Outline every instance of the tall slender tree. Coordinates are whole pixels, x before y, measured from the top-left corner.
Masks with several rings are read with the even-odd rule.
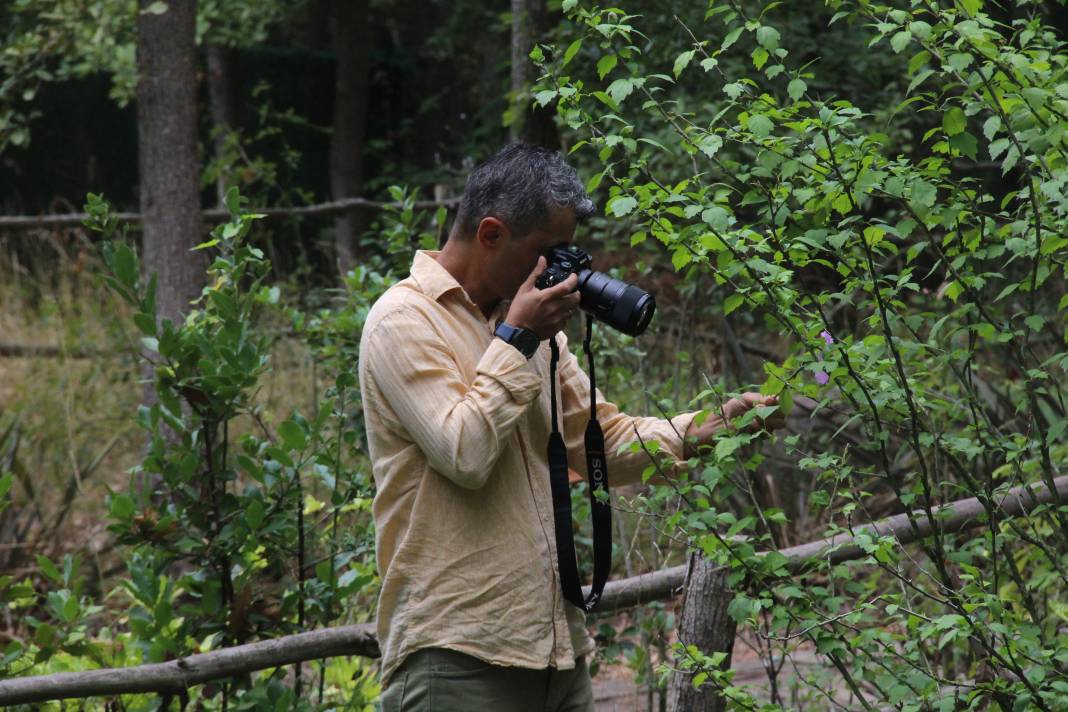
[[[548,30],[549,17],[544,0],[511,0],[512,23],[511,72],[511,92],[515,115],[511,127],[511,139],[558,149],[561,142],[553,119],[556,111],[551,107],[533,107],[529,91],[533,78],[533,64],[528,55],[534,45]]]
[[[236,49],[213,42],[206,47],[206,55],[208,92],[213,128],[213,142],[216,159],[220,158],[226,150],[226,144],[231,133],[237,130],[239,124],[235,82],[234,76],[236,72],[238,56]],[[229,179],[225,173],[220,173],[216,180],[216,195],[217,205],[222,206]]]
[[[190,251],[200,240],[202,230],[196,128],[196,93],[195,0],[167,0],[163,3],[139,0],[137,60],[138,73],[137,96],[141,211],[143,215],[143,266],[146,274],[157,274],[159,280],[157,298],[160,319],[178,319],[188,311],[190,302],[200,293],[206,267],[202,253]]]
[[[362,190],[364,166],[363,158],[366,130],[370,34],[368,28],[369,0],[334,0],[334,47],[336,59],[336,75],[333,132],[330,150],[330,181],[332,198],[336,200],[358,196]],[[335,247],[338,268],[343,275],[355,264],[356,240],[366,227],[367,219],[366,210],[354,209],[335,218]]]

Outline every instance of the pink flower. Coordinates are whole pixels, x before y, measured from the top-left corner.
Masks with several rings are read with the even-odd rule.
[[[821,331],[820,335],[824,340],[827,345],[831,345],[834,343],[834,339],[828,331],[824,330],[825,331]]]
[[[818,384],[822,385],[826,385],[829,381],[829,375],[825,372],[821,370],[815,373],[815,379]]]

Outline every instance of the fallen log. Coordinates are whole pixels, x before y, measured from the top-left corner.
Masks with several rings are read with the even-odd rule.
[[[198,654],[170,662],[130,667],[0,680],[0,706],[70,698],[150,692],[175,694],[195,684],[303,661],[343,655],[379,656],[378,646],[373,625],[365,624],[324,629]],[[863,534],[873,537],[892,536],[903,546],[931,534],[937,525],[944,533],[958,532],[986,522],[986,508],[979,498],[968,498],[934,508],[934,522],[923,512],[913,512],[914,528],[906,514],[896,515],[820,540],[779,551],[789,560],[785,567],[794,573],[817,561],[834,564],[865,557],[865,549],[856,543],[856,536]],[[610,612],[674,597],[686,583],[687,565],[682,565],[649,574],[613,581],[606,586],[598,610]],[[1042,483],[1012,488],[996,498],[993,509],[1003,519],[1025,515],[1044,504],[1059,504],[1068,501],[1068,475],[1053,480],[1053,490]]]
[[[125,668],[105,669],[12,679],[0,682],[0,705],[22,704],[60,699],[138,693],[180,694],[192,686],[213,680],[303,661],[345,655],[379,657],[378,643],[371,623],[323,629],[198,654],[167,662]]]

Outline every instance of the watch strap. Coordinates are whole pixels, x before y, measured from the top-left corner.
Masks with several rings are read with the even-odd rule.
[[[537,350],[540,340],[532,331],[519,327],[515,327],[501,321],[495,329],[494,335],[517,349],[529,360]]]

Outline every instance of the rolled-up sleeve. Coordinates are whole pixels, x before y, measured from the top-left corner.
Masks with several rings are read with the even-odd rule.
[[[636,452],[619,451],[621,447],[639,440],[659,443],[661,451],[667,453],[678,463],[684,460],[684,435],[697,413],[683,413],[669,420],[655,417],[638,417],[627,415],[611,402],[606,402],[598,388],[597,395],[597,417],[604,433],[610,485],[614,487],[639,481],[645,468],[651,464],[648,454],[640,450]],[[569,454],[569,464],[585,477],[584,435],[589,416],[590,381],[575,357],[567,347],[566,337],[559,333],[557,337],[561,352],[559,371],[564,436]]]
[[[413,309],[400,308],[384,316],[367,337],[361,358],[364,362],[364,377],[372,380],[367,390],[383,402],[370,404],[387,408],[395,420],[395,427],[402,429],[425,455],[432,468],[458,485],[470,489],[482,488],[522,415],[541,391],[541,379],[534,368],[518,350],[498,339],[492,339],[477,365],[475,380],[469,385],[462,380],[452,351],[424,315]]]

